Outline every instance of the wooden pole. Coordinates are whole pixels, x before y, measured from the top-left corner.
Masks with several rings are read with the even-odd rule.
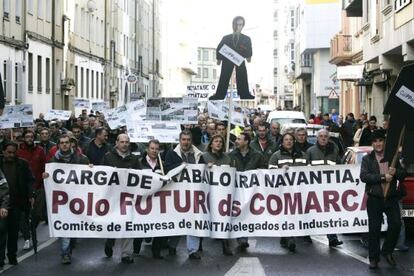
[[[233,106],[233,95],[234,77],[234,67],[233,65],[232,76],[231,74],[230,85],[230,97],[228,97],[229,112],[228,116],[228,120],[226,138],[226,152],[229,152],[230,140],[231,122],[232,118]]]
[[[399,148],[401,147],[405,133],[406,126],[404,125],[401,131],[397,147],[391,163],[389,166],[390,167],[396,168],[397,163],[399,155]],[[384,199],[385,201],[388,194],[390,187],[390,182],[387,182],[382,184]]]

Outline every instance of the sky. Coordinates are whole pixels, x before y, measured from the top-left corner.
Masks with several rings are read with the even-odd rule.
[[[273,90],[273,7],[273,0],[183,0],[170,0],[182,4],[175,7],[178,9],[185,9],[189,16],[189,20],[194,28],[194,39],[197,46],[216,48],[218,44],[223,36],[232,33],[232,21],[234,17],[239,15],[245,18],[246,24],[242,32],[252,38],[253,52],[252,62],[247,65],[249,82],[260,83],[263,88]]]

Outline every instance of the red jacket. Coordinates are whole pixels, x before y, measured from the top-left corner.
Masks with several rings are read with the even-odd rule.
[[[42,147],[37,145],[36,144],[33,148],[29,148],[26,144],[22,143],[16,155],[21,158],[26,160],[29,164],[30,168],[35,179],[33,186],[33,189],[38,189],[43,188],[43,181],[42,174],[45,170],[46,157]]]

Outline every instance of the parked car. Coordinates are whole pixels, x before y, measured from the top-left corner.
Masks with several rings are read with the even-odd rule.
[[[303,112],[295,111],[274,111],[270,112],[267,119],[267,123],[272,124],[270,123],[277,122],[282,126],[285,124],[300,124],[301,127],[306,127],[306,118]]]
[[[403,206],[402,215],[407,218],[414,218],[414,163],[406,168],[408,175],[405,179],[403,184],[406,188],[407,194],[402,201]],[[348,147],[346,151],[342,160],[344,164],[361,164],[363,156],[370,153],[374,149],[370,146],[362,146],[358,147]],[[410,224],[414,224],[414,220],[410,223]]]

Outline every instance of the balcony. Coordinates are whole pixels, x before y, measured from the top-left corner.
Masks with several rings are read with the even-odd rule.
[[[362,17],[363,13],[363,1],[361,0],[342,0],[342,4],[343,10],[347,11],[346,12],[346,16],[349,17]]]
[[[310,77],[312,73],[313,69],[312,66],[312,55],[309,53],[304,53],[306,54],[302,54],[300,58],[300,66],[296,66],[295,64],[295,77],[299,79],[305,79]]]
[[[342,65],[351,64],[352,62],[352,36],[350,35],[337,34],[332,40],[331,38],[330,57],[330,63],[333,64],[338,65]]]

